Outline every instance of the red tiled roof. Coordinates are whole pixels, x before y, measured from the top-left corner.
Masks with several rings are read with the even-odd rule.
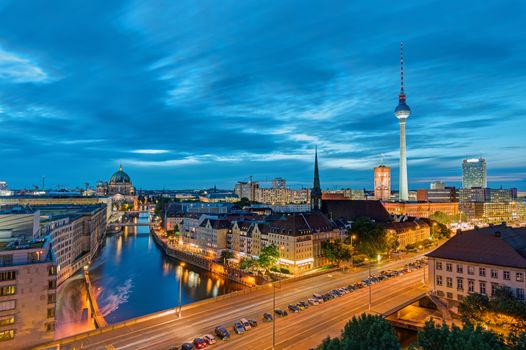
[[[456,260],[484,264],[511,267],[526,268],[526,228],[513,228],[502,225],[498,225],[459,233],[434,251],[427,254],[428,257]]]

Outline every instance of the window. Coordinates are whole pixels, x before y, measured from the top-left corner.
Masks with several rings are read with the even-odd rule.
[[[446,263],[446,271],[451,272],[452,272],[452,264],[450,263]]]
[[[14,315],[10,315],[8,316],[4,316],[0,317],[0,327],[3,326],[10,325],[14,324],[15,319]]]
[[[47,332],[50,332],[55,330],[55,324],[54,322],[52,323],[46,323],[45,327]]]
[[[510,280],[510,271],[503,271],[503,279],[506,280]]]
[[[453,298],[453,294],[451,292],[447,292],[447,298],[452,299]]]
[[[450,277],[446,277],[446,285],[448,288],[452,288],[453,283],[452,282],[452,278]]]
[[[55,309],[54,307],[52,308],[48,308],[47,311],[47,316],[48,318],[52,318],[55,317]]]
[[[491,278],[497,279],[498,277],[498,271],[493,269],[491,269]]]
[[[474,284],[475,286],[474,280],[468,280],[468,292],[470,293],[474,293]]]
[[[442,276],[438,275],[436,277],[436,283],[438,286],[442,286],[443,283]]]
[[[48,304],[51,304],[56,303],[56,294],[49,294],[48,297]]]
[[[463,265],[457,264],[457,273],[463,273]]]
[[[516,275],[516,281],[519,282],[523,282],[524,280],[524,276],[523,272],[517,272]]]
[[[516,289],[516,293],[517,299],[518,299],[522,301],[524,300],[524,289],[522,288],[518,288]]]
[[[12,254],[8,254],[6,255],[0,255],[0,266],[12,266],[13,264],[13,256]]]
[[[479,276],[484,277],[486,276],[486,272],[485,268],[481,267],[479,269]]]
[[[48,288],[49,290],[54,289],[56,289],[56,280],[49,280],[48,283]]]
[[[0,311],[3,311],[15,309],[16,305],[16,301],[14,300],[8,300],[10,301],[6,301],[0,302]]]
[[[457,290],[463,290],[463,278],[457,278]]]
[[[498,284],[494,283],[492,283],[491,286],[491,296],[495,295],[495,293],[496,291],[499,286]]]
[[[0,342],[14,339],[14,330],[6,330],[4,331],[0,331]]]
[[[437,261],[436,264],[436,270],[442,270],[442,263]]]
[[[0,272],[0,282],[5,281],[17,280],[16,279],[16,271],[3,271],[5,272]]]
[[[475,270],[474,266],[468,266],[468,273],[469,275],[473,275],[476,273],[474,272]]]
[[[9,285],[11,286],[6,286],[0,287],[0,297],[3,296],[7,296],[16,294],[16,286],[14,285]]]
[[[457,296],[457,300],[460,301],[461,301],[465,298],[464,297],[462,294],[458,294]]]
[[[50,265],[49,271],[49,275],[52,276],[56,275],[57,271],[57,270],[56,266],[52,265],[51,267]]]
[[[485,295],[486,293],[486,283],[484,282],[479,282],[479,286],[480,294],[481,294]]]

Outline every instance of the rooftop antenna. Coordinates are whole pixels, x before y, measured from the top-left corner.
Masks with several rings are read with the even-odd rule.
[[[45,191],[45,176],[42,176],[42,191]]]
[[[384,165],[384,155],[385,154],[381,153],[381,164],[379,165]]]

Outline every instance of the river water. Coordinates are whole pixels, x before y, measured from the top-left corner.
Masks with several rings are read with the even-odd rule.
[[[97,294],[97,300],[101,311],[107,322],[112,323],[170,308],[176,307],[179,303],[179,287],[182,279],[182,303],[185,304],[242,289],[243,286],[188,264],[183,268],[177,260],[165,256],[150,236],[148,226],[127,227],[121,234],[108,236],[104,246],[90,267],[90,276]],[[91,329],[94,325],[83,314],[82,309],[86,306],[84,288],[81,275],[77,274],[65,283],[59,291],[57,311],[57,338]],[[138,222],[148,223],[148,214],[142,213]]]

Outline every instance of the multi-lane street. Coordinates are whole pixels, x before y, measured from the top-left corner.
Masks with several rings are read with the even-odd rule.
[[[102,331],[80,339],[67,338],[60,341],[60,349],[167,349],[171,346],[191,341],[196,337],[212,332],[217,325],[224,325],[231,333],[231,339],[225,342],[220,340],[209,348],[218,349],[268,349],[272,347],[272,322],[262,322],[263,312],[272,312],[274,285],[241,295],[224,298],[215,302],[204,304],[189,305],[183,308],[181,320],[175,312],[169,312],[165,315],[124,327],[113,329],[107,328]],[[295,314],[291,313],[286,317],[276,319],[276,349],[307,349],[319,344],[327,335],[336,336],[345,323],[354,315],[358,315],[368,310],[368,288],[363,288],[320,305],[314,306]],[[286,309],[288,304],[305,300],[313,294],[344,286],[367,277],[368,272],[363,270],[356,272],[336,272],[292,282],[276,285],[276,307]],[[382,313],[418,296],[426,290],[423,283],[423,270],[418,270],[404,275],[380,282],[372,286],[372,312]],[[257,319],[259,326],[241,335],[236,335],[232,330],[233,323],[243,317]],[[382,265],[382,269],[398,268],[408,261],[401,261]]]

